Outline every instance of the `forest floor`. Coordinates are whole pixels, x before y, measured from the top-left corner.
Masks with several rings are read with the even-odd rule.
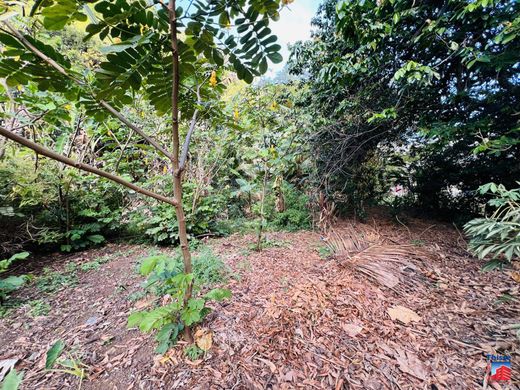
[[[520,322],[520,302],[510,298],[519,294],[518,273],[501,271],[481,272],[482,262],[468,256],[460,233],[453,226],[411,218],[405,227],[380,216],[366,224],[343,221],[336,226],[329,242],[342,249],[334,257],[324,257],[324,239],[315,232],[267,233],[272,245],[261,252],[249,250],[253,235],[235,235],[206,242],[232,269],[234,276],[227,285],[233,293],[232,300],[213,305],[214,310],[204,323],[205,332],[212,332],[213,346],[200,360],[191,361],[184,356],[182,343],[163,356],[156,356],[154,337],[126,327],[127,317],[132,311],[150,306],[151,298],[141,295],[143,278],[136,272],[138,261],[157,248],[143,246],[110,244],[102,248],[69,255],[48,256],[31,263],[29,271],[35,274],[35,282],[14,297],[26,302],[0,319],[0,359],[17,359],[16,369],[25,372],[24,389],[52,389],[79,388],[79,379],[68,374],[45,371],[45,355],[50,346],[59,338],[67,344],[66,350],[85,364],[88,376],[81,384],[82,389],[404,389],[481,389],[486,378],[486,353],[506,353],[512,356],[513,382],[509,388],[519,388],[520,344],[512,325]]]

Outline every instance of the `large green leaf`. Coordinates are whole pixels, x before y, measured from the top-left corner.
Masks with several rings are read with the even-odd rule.
[[[61,340],[57,340],[48,351],[46,355],[46,359],[45,366],[46,369],[52,369],[56,361],[59,357],[63,351],[65,346],[64,342]]]
[[[5,377],[1,384],[2,385],[1,390],[18,390],[20,385],[22,382],[24,376],[23,372],[18,373],[14,368],[10,370],[10,371]]]

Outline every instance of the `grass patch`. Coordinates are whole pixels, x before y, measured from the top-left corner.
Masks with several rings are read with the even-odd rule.
[[[101,265],[101,263],[97,260],[95,260],[93,261],[81,264],[80,267],[81,270],[86,272],[89,271],[93,270],[96,271],[100,269]]]
[[[48,315],[51,309],[51,307],[48,303],[41,299],[38,299],[28,302],[28,304],[30,308],[29,312],[32,317],[44,316]]]
[[[66,271],[62,273],[52,270],[48,268],[44,268],[43,274],[36,279],[36,286],[39,291],[45,293],[52,293],[60,290],[66,287],[75,286],[78,282],[77,274],[76,273],[77,267],[75,263],[69,263],[65,266]]]
[[[221,258],[214,253],[210,247],[202,246],[198,252],[192,256],[192,261],[193,273],[195,280],[195,284],[202,286],[210,286],[226,282],[230,279],[232,272],[230,268],[223,262]],[[145,258],[156,257],[161,265],[156,267],[155,276],[159,278],[168,277],[183,272],[183,263],[181,254],[178,252],[172,255],[160,254],[149,255]],[[137,272],[139,272],[140,265],[139,263]]]

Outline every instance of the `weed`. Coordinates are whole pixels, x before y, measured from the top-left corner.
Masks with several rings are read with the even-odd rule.
[[[28,303],[30,307],[30,315],[34,317],[43,316],[45,316],[50,312],[51,308],[50,304],[41,299],[35,299],[37,300],[33,300]]]
[[[421,247],[425,245],[425,242],[423,240],[417,239],[413,239],[411,242],[412,245],[416,246]]]
[[[241,253],[239,254],[245,257],[249,257],[250,253],[251,255],[251,250],[248,248],[242,248],[239,253]]]
[[[184,353],[189,359],[193,361],[197,360],[201,357],[203,356],[204,352],[203,350],[199,348],[196,344],[191,344],[184,349]]]
[[[76,285],[78,281],[75,270],[75,263],[68,263],[65,269],[72,270],[73,268],[73,271],[62,273],[52,270],[48,268],[44,268],[42,276],[38,277],[36,281],[36,285],[39,291],[46,293],[50,293],[55,292],[65,287],[72,286]],[[71,267],[70,264],[74,264],[74,267]]]
[[[94,270],[96,271],[100,269],[101,264],[99,261],[95,260],[94,261],[88,262],[80,265],[80,269],[83,271],[87,271]]]
[[[283,240],[272,240],[266,239],[262,241],[261,245],[261,249],[274,248],[283,248],[288,246],[290,242]],[[253,243],[248,245],[248,249],[251,250],[257,250],[257,243]]]
[[[222,261],[220,257],[213,253],[210,247],[203,247],[197,255],[193,259],[193,265],[195,280],[202,285],[214,285],[220,283],[224,283],[228,281],[231,274],[229,267]]]
[[[326,246],[322,246],[318,248],[318,253],[321,259],[327,259],[333,254],[333,250],[330,247]]]
[[[106,255],[99,257],[93,260],[92,262],[95,262],[99,264],[104,264],[112,260],[113,257],[110,255]]]
[[[280,286],[285,290],[283,291],[287,291],[289,286],[289,281],[288,277],[284,276],[280,278]]]
[[[73,273],[77,271],[78,267],[76,263],[74,262],[68,262],[65,266],[65,271],[68,273]]]

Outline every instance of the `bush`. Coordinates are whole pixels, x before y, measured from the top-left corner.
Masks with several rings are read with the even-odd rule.
[[[219,223],[219,218],[226,205],[226,200],[224,195],[211,193],[199,198],[197,204],[193,208],[193,198],[196,185],[193,183],[185,183],[183,200],[186,217],[188,234],[193,237],[211,232],[218,235],[227,233],[224,226]],[[175,244],[179,241],[175,210],[171,205],[160,203],[152,206],[148,205],[143,206],[133,212],[130,217],[131,223],[136,227],[131,230],[144,231],[145,236],[150,239],[156,244],[164,245]],[[165,191],[169,191],[168,187]]]
[[[296,187],[288,183],[284,182],[282,186],[286,208],[281,212],[276,212],[273,205],[275,201],[271,201],[270,209],[271,217],[267,217],[272,221],[268,225],[273,228],[294,231],[305,229],[309,229],[311,226],[311,217],[308,196],[299,191]]]
[[[78,250],[102,243],[108,237],[121,229],[121,216],[125,200],[122,190],[116,185],[99,178],[88,177],[72,169],[60,171],[55,163],[42,159],[37,170],[34,169],[34,163],[26,153],[20,153],[19,157],[0,162],[0,202],[0,224],[9,228],[2,231],[1,241],[5,251],[25,247],[37,247],[41,249],[53,250],[59,248],[64,251]]]
[[[488,217],[474,219],[467,223],[464,228],[465,233],[470,237],[469,250],[481,259],[490,256],[494,260],[505,260],[509,261],[520,258],[520,188],[508,190],[502,185],[497,185],[493,183],[489,183],[480,187],[478,191],[481,195],[493,193],[494,197],[488,201],[488,205],[494,209],[494,212]],[[499,261],[493,264],[499,264]]]
[[[4,279],[0,278],[0,306],[10,293],[22,286],[27,281],[27,277],[23,275],[21,276],[10,276]],[[27,252],[24,252],[15,254],[9,258],[0,261],[0,274],[5,273],[13,262],[27,258],[30,254]]]

